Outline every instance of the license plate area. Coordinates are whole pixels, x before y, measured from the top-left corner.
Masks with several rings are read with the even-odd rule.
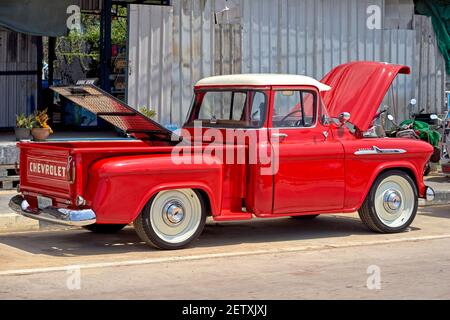
[[[51,198],[46,197],[38,195],[37,198],[38,208],[41,209],[45,209],[52,206],[53,203]]]

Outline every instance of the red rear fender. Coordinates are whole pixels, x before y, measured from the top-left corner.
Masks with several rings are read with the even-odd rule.
[[[98,223],[131,223],[140,213],[149,200],[160,191],[171,189],[199,189],[204,191],[209,198],[212,213],[220,213],[222,191],[223,169],[222,164],[187,164],[177,165],[173,163],[170,155],[153,155],[149,156],[128,156],[101,160],[94,164],[89,171],[88,197],[88,203],[96,213]]]

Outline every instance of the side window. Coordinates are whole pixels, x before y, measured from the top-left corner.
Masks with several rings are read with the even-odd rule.
[[[303,111],[304,116],[303,118],[305,121],[304,126],[309,127],[313,125],[314,125],[315,115],[315,98],[312,92],[301,92],[301,93],[303,97]]]
[[[272,117],[272,123],[273,127],[310,127],[314,125],[316,120],[316,111],[317,99],[315,91],[303,90],[284,90],[275,92],[273,116]]]
[[[234,92],[232,96],[232,100],[233,100],[231,108],[231,112],[232,112],[231,116],[231,120],[237,120],[237,121],[241,120],[245,106],[246,100],[246,93],[240,92]]]
[[[254,92],[252,102],[251,110],[251,114],[250,118],[253,123],[259,124],[264,118],[266,107],[266,100],[265,95],[261,92]]]
[[[330,121],[330,118],[327,110],[322,100],[320,100],[320,117],[321,123],[325,125],[329,125]]]

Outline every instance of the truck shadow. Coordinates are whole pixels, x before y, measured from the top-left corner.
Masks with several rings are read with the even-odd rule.
[[[208,222],[201,236],[190,248],[222,247],[231,245],[294,241],[346,237],[352,235],[365,235],[372,236],[376,235],[367,229],[356,217],[325,215],[312,220],[297,220],[289,218],[271,219],[256,219],[249,221],[221,223]],[[59,257],[77,257],[95,255],[103,255],[138,252],[147,252],[156,250],[142,242],[136,234],[133,228],[129,227],[116,234],[111,235],[97,234],[82,230],[71,230],[44,232],[16,233],[0,235],[0,243],[29,253]]]

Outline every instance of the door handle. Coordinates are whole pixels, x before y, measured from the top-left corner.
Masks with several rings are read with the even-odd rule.
[[[289,134],[283,133],[273,133],[271,134],[272,138],[283,138],[283,139],[289,136],[287,135]]]

